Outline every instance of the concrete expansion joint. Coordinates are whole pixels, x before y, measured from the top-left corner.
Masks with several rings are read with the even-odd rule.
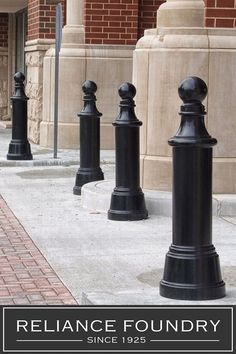
[[[217,198],[213,198],[216,202],[217,206],[216,207],[217,216],[221,217],[222,208],[221,207],[221,203],[218,199],[217,201]]]
[[[0,159],[0,167],[26,167],[55,166],[66,166],[64,167],[78,165],[79,163],[79,159],[67,159],[69,160],[64,159],[56,158],[58,159],[49,158],[48,159],[42,160],[22,161],[9,161],[4,159]],[[101,165],[114,165],[115,163],[116,162],[112,161],[101,160]]]

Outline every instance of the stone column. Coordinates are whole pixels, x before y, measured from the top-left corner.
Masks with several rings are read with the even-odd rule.
[[[63,29],[62,46],[63,47],[65,47],[69,45],[67,44],[73,45],[80,44],[84,43],[85,38],[85,34],[83,22],[84,6],[84,0],[67,0],[66,7],[67,5],[66,12],[66,24]]]
[[[232,143],[236,134],[236,122],[231,113],[236,110],[236,102],[232,93],[236,90],[236,29],[212,29],[203,27],[204,17],[204,3],[200,0],[169,0],[158,9],[157,21],[158,27],[152,30],[147,30],[137,44],[134,54],[133,73],[133,81],[137,89],[137,116],[142,117],[143,125],[141,132],[141,171],[143,188],[163,190],[171,190],[172,178],[171,179],[172,154],[167,142],[170,137],[174,135],[178,127],[177,120],[179,108],[181,103],[177,94],[177,89],[180,82],[188,76],[198,76],[206,82],[209,88],[208,99],[204,103],[208,112],[207,127],[218,140],[218,144],[215,153],[213,173],[213,193],[236,193],[236,184],[235,180],[236,168],[236,146]]]
[[[66,10],[67,16],[67,23],[64,27],[62,33],[62,46],[60,54],[59,99],[59,122],[58,131],[59,137],[58,141],[59,147],[67,148],[72,147],[77,147],[79,139],[79,128],[77,114],[82,108],[81,95],[81,88],[82,84],[85,80],[85,49],[84,47],[85,35],[83,23],[84,11],[84,0],[67,0],[67,6]],[[40,126],[40,145],[47,147],[53,147],[54,107],[54,95],[55,51],[53,47],[46,54],[44,60],[44,77],[47,78],[44,82],[43,88],[43,120]]]
[[[157,13],[157,27],[204,27],[204,0],[167,0],[167,2],[161,5]]]

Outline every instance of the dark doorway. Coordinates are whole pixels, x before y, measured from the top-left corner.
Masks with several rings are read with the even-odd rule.
[[[27,9],[24,9],[16,13],[16,70],[14,71],[20,71],[24,73],[26,73],[25,60],[25,53],[24,49],[26,40],[27,30]]]

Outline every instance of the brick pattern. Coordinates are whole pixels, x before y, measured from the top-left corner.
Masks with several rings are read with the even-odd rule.
[[[4,13],[0,13],[0,47],[8,48],[8,14]]]
[[[166,1],[162,0],[140,0],[139,17],[139,37],[143,36],[145,28],[146,29],[151,28],[155,28],[156,26],[156,17],[157,11],[160,5]]]
[[[86,44],[99,44],[134,45],[139,38],[143,35],[145,29],[156,27],[156,13],[158,8],[166,0],[85,0],[85,22]],[[55,4],[62,0],[29,0],[28,9],[28,40],[42,38],[55,39]],[[205,0],[206,6],[206,26],[211,27],[236,27],[236,0]],[[3,40],[3,46],[7,46],[7,35],[1,25],[6,19],[1,19],[0,13],[0,45]],[[63,0],[64,23],[65,19],[66,0]]]
[[[234,0],[205,0],[206,8],[206,26],[209,27],[236,27],[236,1]]]
[[[29,0],[28,7],[28,40],[39,39],[55,39],[55,27],[56,5],[58,2],[62,2],[64,17],[64,23],[65,21],[65,4],[66,0]]]
[[[139,0],[85,0],[85,21],[86,43],[91,44],[100,44],[133,45],[137,42],[138,36],[138,20]]]
[[[29,236],[9,208],[0,195],[0,305],[77,305],[76,301],[68,290],[57,276],[46,260],[32,241]]]

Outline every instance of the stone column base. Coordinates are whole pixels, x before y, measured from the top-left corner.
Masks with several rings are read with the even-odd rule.
[[[142,187],[146,189],[153,189],[165,191],[170,191],[172,183],[172,157],[160,157],[156,156],[142,155],[141,158],[141,164]]]
[[[58,128],[58,141],[60,148],[74,148],[74,149],[78,148],[79,126],[77,123],[59,123]],[[54,126],[53,122],[41,122],[40,127],[40,146],[48,148],[53,148],[54,134]],[[67,138],[70,137],[70,139]]]
[[[170,191],[172,187],[172,157],[165,157],[151,156],[145,155],[147,156],[141,156],[142,182],[142,187],[148,189],[153,189],[165,191]],[[218,194],[232,194],[236,192],[236,158],[213,158],[213,193]]]
[[[234,143],[236,132],[236,121],[233,116],[236,109],[236,101],[234,95],[236,88],[236,29],[177,28],[160,28],[146,31],[146,35],[139,40],[134,55],[133,80],[137,89],[136,104],[136,114],[143,122],[141,133],[141,153],[144,157],[142,164],[143,189],[171,190],[171,149],[167,142],[177,131],[180,121],[178,114],[181,103],[178,94],[178,84],[188,76],[197,76],[206,81],[209,91],[207,99],[203,103],[207,110],[206,125],[210,135],[218,140],[218,144],[214,148],[214,158],[213,189],[214,193],[236,193],[236,147]]]
[[[73,48],[63,47],[60,54],[59,119],[59,139],[58,143],[60,148],[79,148],[79,119],[76,115],[82,110],[83,100],[82,85],[85,80],[91,80],[97,83],[98,89],[96,93],[98,110],[104,115],[101,118],[101,149],[114,149],[114,129],[112,124],[119,112],[119,101],[118,88],[123,82],[132,81],[132,57],[134,46],[128,46],[80,45]],[[53,140],[52,136],[54,115],[54,67],[55,55],[54,50],[50,49],[47,53],[44,59],[43,111],[43,119],[40,129],[40,145],[49,147],[53,147]]]
[[[63,149],[79,149],[79,142],[80,128],[79,123],[63,123],[59,122],[58,129],[58,146]],[[53,148],[54,130],[54,126],[53,122],[42,122],[40,126],[40,134],[41,138],[40,142],[40,146],[49,148]],[[114,127],[110,124],[101,124],[101,149],[114,149]]]

